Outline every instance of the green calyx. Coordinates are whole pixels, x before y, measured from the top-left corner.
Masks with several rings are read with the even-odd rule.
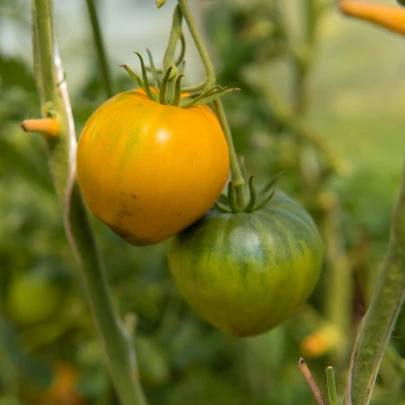
[[[156,68],[151,52],[147,49],[149,62],[149,66],[146,65],[143,58],[140,53],[135,52],[140,61],[142,74],[140,78],[128,65],[122,64],[120,66],[126,69],[129,74],[139,87],[143,89],[149,98],[164,105],[170,105],[183,108],[188,108],[203,104],[207,104],[212,102],[222,96],[235,91],[240,91],[236,88],[224,88],[215,84],[215,75],[209,74],[205,81],[199,84],[192,86],[183,88],[181,82],[184,75],[185,63],[184,59],[185,55],[186,44],[184,34],[182,29],[183,15],[182,7],[178,4],[174,9],[172,27],[167,47],[163,59],[163,68],[160,70]],[[166,0],[158,0],[156,4],[159,7],[163,6]],[[150,74],[153,83],[151,88],[148,74]],[[177,48],[180,45],[178,56],[175,56]],[[185,18],[187,21],[187,9]]]
[[[265,185],[259,189],[253,184],[254,176],[250,177],[248,182],[249,200],[245,206],[241,207],[237,200],[235,186],[229,181],[227,194],[222,194],[215,204],[216,208],[223,212],[230,213],[241,213],[239,212],[251,213],[263,207],[271,200],[275,193],[277,188],[277,184],[280,177],[285,172],[280,172],[275,176]]]
[[[141,54],[137,52],[134,52],[138,57],[140,61],[142,74],[142,78],[133,71],[128,65],[124,64],[118,65],[125,69],[138,86],[144,90],[149,99],[164,105],[170,105],[183,108],[188,108],[203,104],[207,104],[226,94],[241,90],[237,88],[227,88],[217,85],[213,86],[208,89],[203,89],[194,95],[195,92],[186,88],[183,90],[181,81],[185,77],[182,73],[184,69],[184,61],[179,61],[179,68],[174,64],[168,67],[163,74],[163,70],[157,70],[154,63],[153,58],[149,50],[147,49],[149,60],[149,66],[147,66]],[[147,73],[150,72],[152,79],[152,87]],[[180,53],[184,56],[184,52]]]

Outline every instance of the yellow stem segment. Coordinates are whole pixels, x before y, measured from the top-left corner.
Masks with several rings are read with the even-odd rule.
[[[405,10],[399,7],[369,2],[350,0],[343,0],[337,5],[341,12],[349,16],[365,20],[383,27],[389,30],[400,34],[405,35]]]
[[[22,129],[26,132],[35,132],[39,133],[43,135],[47,138],[51,138],[55,137],[59,135],[61,129],[59,120],[54,118],[45,118],[41,119],[29,119],[22,121],[20,125]]]

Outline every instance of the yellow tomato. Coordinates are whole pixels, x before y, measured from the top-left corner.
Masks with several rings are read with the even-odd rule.
[[[229,160],[227,144],[219,122],[213,112],[205,104],[186,109],[151,101],[142,90],[138,89],[116,95],[98,108],[86,123],[79,141],[77,156],[77,171],[79,183],[85,200],[92,213],[119,235],[134,245],[146,245],[160,242],[186,228],[210,209],[220,194],[227,180],[229,169]]]

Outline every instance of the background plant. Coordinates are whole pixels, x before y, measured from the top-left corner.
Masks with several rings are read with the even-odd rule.
[[[169,278],[165,260],[166,245],[140,249],[130,248],[99,223],[94,222],[117,305],[122,316],[137,313],[136,343],[142,383],[151,403],[183,403],[190,399],[202,403],[307,404],[313,399],[296,366],[300,354],[308,355],[308,335],[324,337],[327,348],[312,354],[321,356],[309,362],[321,385],[325,366],[331,364],[336,367],[338,379],[344,379],[355,320],[363,314],[386,248],[390,214],[400,174],[403,141],[401,135],[401,99],[398,93],[401,60],[395,53],[402,43],[393,36],[365,27],[343,22],[325,1],[324,11],[313,21],[312,7],[314,2],[291,1],[285,2],[217,2],[208,7],[198,2],[195,10],[202,23],[218,68],[218,83],[244,90],[224,100],[239,153],[244,155],[249,171],[264,179],[281,169],[289,171],[281,186],[303,202],[318,221],[328,245],[328,257],[323,278],[309,304],[288,323],[266,335],[246,340],[234,339],[212,329],[190,312]],[[1,146],[0,162],[2,173],[0,205],[2,209],[0,232],[1,298],[2,317],[0,389],[3,401],[10,403],[29,403],[43,401],[53,374],[66,362],[77,373],[77,388],[83,395],[75,400],[92,403],[115,403],[115,395],[108,380],[101,353],[76,274],[76,265],[66,242],[45,161],[43,142],[39,137],[21,134],[18,124],[24,118],[37,116],[39,108],[30,67],[15,57],[10,57],[3,45],[0,67],[3,90],[0,94]],[[14,277],[25,274],[42,276],[63,293],[53,315],[37,324],[22,324],[11,316],[9,293]],[[75,119],[79,131],[89,113],[106,97],[98,67],[94,56],[86,72],[89,79],[78,85],[71,96]],[[389,360],[384,361],[374,402],[400,403],[402,363],[396,353],[405,354],[401,339],[395,339]],[[24,3],[2,1],[2,20],[29,34]],[[132,86],[118,68],[112,68],[115,90],[123,90]],[[374,45],[387,57],[367,59]],[[394,335],[402,336],[403,322],[400,318]],[[140,5],[130,3],[128,13],[135,15]],[[158,12],[151,4],[149,11],[151,22]],[[56,18],[63,19],[66,11],[55,9]],[[143,40],[124,54],[146,45]],[[70,58],[68,48],[62,49],[65,60]]]

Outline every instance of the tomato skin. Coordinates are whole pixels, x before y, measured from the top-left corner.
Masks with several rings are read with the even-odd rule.
[[[210,209],[222,191],[229,173],[229,159],[227,143],[220,125],[214,113],[205,105],[184,109],[168,105],[163,105],[149,99],[141,89],[118,94],[99,107],[90,118],[83,129],[79,142],[77,154],[77,170],[78,180],[85,200],[92,213],[130,243],[137,245],[145,245],[157,243],[184,229],[203,215]]]
[[[290,317],[309,296],[319,277],[323,255],[322,241],[313,220],[305,210],[281,191],[277,191],[272,200],[263,208],[251,213],[228,214],[213,210],[173,239],[169,249],[169,266],[176,283],[186,300],[197,313],[210,324],[223,331],[236,336],[253,336],[264,332],[278,325]]]

